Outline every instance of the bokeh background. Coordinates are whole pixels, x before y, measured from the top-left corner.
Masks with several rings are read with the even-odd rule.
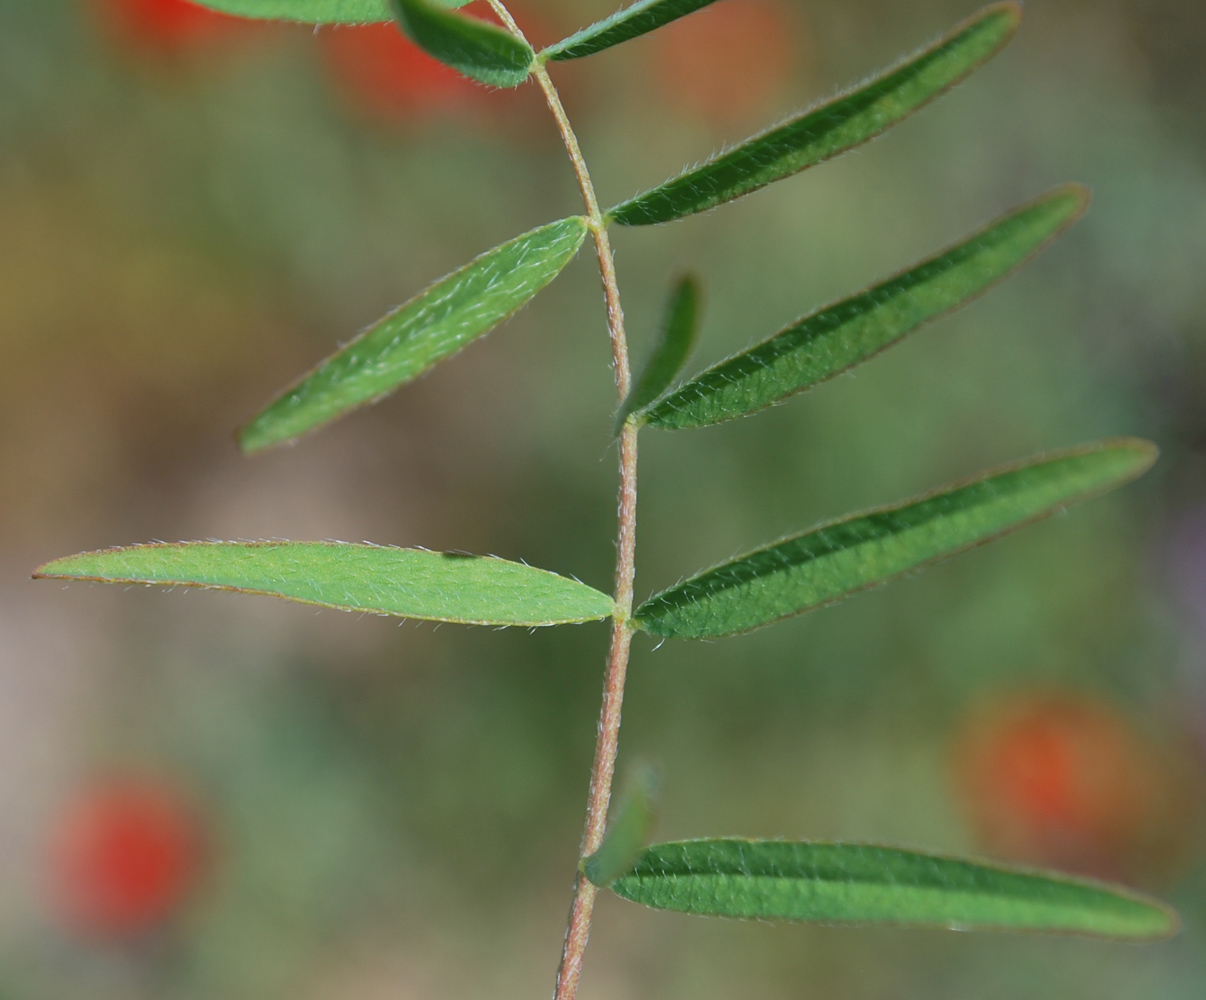
[[[286,382],[387,309],[484,249],[579,207],[571,172],[534,90],[492,94],[432,66],[388,28],[311,29],[229,21],[173,0],[0,0],[0,998],[440,999],[544,997],[551,988],[574,868],[607,638],[602,625],[540,631],[434,628],[225,595],[30,582],[32,567],[75,550],[161,538],[331,538],[491,552],[609,586],[614,506],[613,393],[598,277],[588,252],[514,321],[392,398],[294,446],[249,461],[238,454],[231,432]],[[860,1000],[1189,1000],[1206,989],[1206,142],[1206,9],[1196,0],[1031,0],[1019,39],[966,85],[868,147],[722,209],[669,226],[614,235],[635,354],[644,354],[672,277],[695,268],[708,296],[698,363],[710,362],[929,252],[1060,181],[1083,180],[1096,192],[1090,217],[1017,278],[850,375],[764,414],[710,430],[643,435],[638,596],[779,534],[1046,448],[1131,432],[1155,438],[1165,453],[1154,473],[1124,491],[849,603],[745,637],[704,644],[636,642],[620,762],[662,767],[661,837],[732,835],[860,839],[1003,857],[1108,876],[1165,896],[1185,918],[1178,939],[1145,947],[1078,940],[708,922],[601,900],[582,991],[584,1000],[761,997]],[[975,9],[965,0],[726,0],[654,36],[556,70],[605,203],[615,202],[898,57]],[[524,0],[515,14],[544,43],[610,12],[609,0]]]

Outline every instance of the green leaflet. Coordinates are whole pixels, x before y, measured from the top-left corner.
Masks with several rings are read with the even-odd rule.
[[[192,2],[225,13],[250,18],[293,21],[307,23],[335,23],[350,24],[392,21],[393,15],[389,8],[389,0],[192,0]],[[437,5],[446,8],[464,7],[471,0],[431,0]]]
[[[652,833],[655,820],[655,799],[658,777],[653,768],[641,767],[636,773],[598,851],[581,861],[581,870],[593,884],[604,887],[632,868]]]
[[[707,571],[646,601],[634,614],[636,625],[653,635],[684,638],[708,638],[749,631],[776,620],[820,607],[1041,519],[1070,504],[1104,493],[1142,475],[1154,462],[1159,452],[1151,443],[1135,439],[1117,439],[1043,456],[942,488],[905,503],[843,518],[784,540]]]
[[[651,408],[642,418],[652,426],[668,429],[705,426],[751,413],[830,378],[877,354],[917,327],[964,304],[1020,266],[1082,215],[1089,201],[1088,190],[1077,184],[1055,189],[1036,202],[1008,214],[960,244],[879,285],[800,320],[773,337],[699,374]]]
[[[796,118],[749,139],[741,145],[653,189],[620,204],[607,213],[611,221],[631,226],[668,222],[722,204],[844,152],[873,138],[952,87],[997,53],[1014,35],[1021,17],[1021,4],[1010,2],[990,5],[933,45],[869,83]]]
[[[617,414],[615,428],[617,432],[631,414],[640,410],[656,400],[670,385],[691,353],[697,337],[699,322],[699,287],[696,279],[689,275],[680,279],[668,300],[657,343],[640,376],[636,379],[630,392]]]
[[[378,399],[457,352],[517,311],[558,275],[580,247],[587,231],[584,219],[573,217],[538,228],[490,251],[440,281],[366,330],[287,390],[241,431],[238,439],[245,452],[254,452],[288,440],[329,422],[355,408]]]
[[[447,12],[429,0],[391,0],[393,9],[407,34],[420,47],[433,57],[475,80],[496,87],[515,87],[526,80],[535,62],[535,54],[529,45],[506,30],[484,21]]]
[[[659,28],[668,23],[710,4],[716,0],[638,0],[629,6],[544,49],[538,57],[542,60],[569,60],[593,54]]]
[[[609,885],[621,897],[651,907],[702,915],[766,920],[941,927],[964,930],[1017,930],[1050,931],[1139,940],[1168,937],[1179,928],[1177,915],[1161,903],[1120,888],[1057,875],[1048,875],[885,847],[823,843],[735,840],[699,840],[656,845],[645,850],[631,871]]]
[[[537,626],[577,623],[611,616],[613,599],[581,583],[544,570],[496,558],[369,545],[323,542],[196,542],[173,544],[151,544],[84,553],[48,563],[37,570],[34,577],[200,587],[280,597],[294,601],[345,610],[467,624]]]

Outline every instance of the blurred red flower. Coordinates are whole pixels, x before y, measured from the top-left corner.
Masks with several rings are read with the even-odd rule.
[[[659,88],[668,101],[722,126],[743,121],[766,110],[789,84],[805,52],[801,39],[808,39],[798,11],[782,0],[724,0],[672,23],[652,36],[654,65]]]
[[[394,23],[384,23],[355,26],[333,26],[318,33],[324,58],[332,78],[354,108],[374,118],[393,121],[419,118],[452,110],[489,110],[491,119],[500,114],[511,115],[518,109],[542,104],[534,86],[529,83],[514,90],[496,90],[474,82],[420,50]],[[520,7],[509,5],[530,39],[548,36],[547,26]],[[486,18],[491,13],[483,7],[477,14]]]
[[[185,0],[89,0],[105,28],[117,36],[120,41],[143,51],[172,54],[220,41],[249,26],[249,22],[214,11]]]
[[[196,884],[203,866],[204,844],[196,811],[170,784],[135,778],[107,782],[88,788],[69,804],[61,816],[52,841],[51,864],[55,904],[60,916],[74,932],[92,939],[119,939],[140,936],[166,923],[180,908]]]
[[[464,105],[486,95],[484,89],[420,50],[393,23],[341,26],[322,30],[319,35],[325,60],[335,81],[358,109],[378,117],[393,118]]]
[[[974,714],[955,744],[955,765],[962,801],[983,845],[993,853],[1007,858],[1107,878],[1144,882],[1165,879],[1181,862],[1197,816],[1197,790],[1183,759],[1145,737],[1125,716],[1108,706],[1084,697],[1040,693],[999,701]]]

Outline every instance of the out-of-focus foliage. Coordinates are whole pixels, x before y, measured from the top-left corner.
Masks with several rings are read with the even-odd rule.
[[[529,87],[496,94],[416,69],[408,96],[385,99],[332,52],[369,50],[373,28],[181,27],[164,10],[133,19],[134,0],[0,0],[0,421],[2,865],[0,990],[24,997],[531,997],[549,988],[548,943],[560,934],[592,742],[605,630],[598,625],[533,635],[407,626],[224,595],[32,590],[28,569],[59,553],[141,540],[286,535],[468,549],[607,579],[612,568],[611,385],[597,274],[581,259],[496,337],[301,446],[246,460],[229,437],[281,385],[418,289],[491,246],[581,207],[562,152]],[[1069,941],[722,925],[601,902],[584,997],[846,997],[1198,998],[1206,981],[1202,840],[1195,813],[1206,702],[1206,285],[1206,112],[1200,81],[1206,18],[1198,3],[1144,0],[1105,4],[1035,3],[1009,57],[859,153],[682,224],[615,234],[635,353],[646,352],[670,278],[688,268],[701,274],[708,303],[697,352],[705,365],[927,253],[967,227],[1072,176],[1094,188],[1093,212],[1035,268],[840,383],[746,421],[643,441],[642,521],[640,599],[673,584],[682,570],[847,510],[876,505],[1016,455],[1130,431],[1158,440],[1166,460],[1130,491],[889,588],[730,644],[636,644],[626,708],[625,751],[659,761],[665,773],[661,833],[893,841],[997,855],[957,766],[968,736],[1023,701],[1107,705],[1137,736],[1115,750],[1172,776],[1179,808],[1150,804],[1145,820],[1170,833],[1109,840],[1128,879],[1165,892],[1187,919],[1182,937],[1143,951]],[[605,204],[619,203],[686,162],[828,95],[971,11],[971,4],[725,0],[604,56],[556,66]],[[211,852],[202,877],[156,937],[99,945],[65,925],[47,897],[54,827],[64,803],[112,773],[152,774],[202,810]],[[529,0],[516,13],[536,48],[611,12],[600,0]],[[1050,842],[1039,829],[1008,846],[1017,860],[1042,863]],[[707,79],[732,82],[710,91],[682,52],[715,40]],[[1070,744],[1081,738],[1075,713],[1051,721]],[[1008,802],[989,769],[974,792]]]
[[[656,820],[656,795],[658,780],[657,772],[647,765],[642,765],[616,798],[617,805],[611,811],[604,840],[598,851],[583,859],[580,865],[582,871],[596,886],[606,886],[631,869],[651,837]]]
[[[632,388],[616,415],[617,432],[628,417],[652,403],[671,386],[694,348],[698,335],[701,316],[700,288],[698,279],[690,275],[679,278],[668,297],[653,349],[642,367],[635,370]]]

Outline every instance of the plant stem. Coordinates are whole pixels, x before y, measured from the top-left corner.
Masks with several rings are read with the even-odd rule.
[[[637,487],[637,427],[631,420],[624,425],[619,438],[619,475],[617,556],[615,576],[615,612],[612,619],[612,631],[580,858],[598,851],[604,836],[616,761],[625,681],[632,635],[631,618],[634,584]],[[630,392],[631,376],[621,300],[607,228],[581,149],[556,89],[543,63],[537,61],[533,72],[554,117],[579,184],[595,244],[605,298],[618,400],[621,404]],[[573,900],[553,1000],[575,1000],[591,923],[596,888],[580,871],[576,877]],[[489,0],[490,5],[509,30],[523,40],[523,34],[501,0]]]

